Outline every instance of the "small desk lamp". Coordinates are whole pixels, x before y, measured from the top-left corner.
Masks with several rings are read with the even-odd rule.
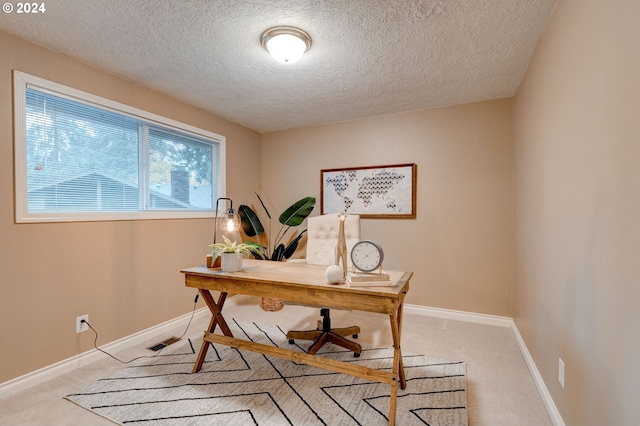
[[[238,230],[241,224],[241,220],[237,212],[233,208],[233,204],[230,198],[221,197],[217,199],[216,206],[216,213],[214,227],[214,239],[213,243],[216,244],[216,238],[218,223],[218,208],[220,200],[225,200],[229,201],[229,208],[223,212],[223,218],[220,222],[219,225],[222,231],[227,232],[233,232]]]
[[[230,198],[221,197],[216,200],[216,207],[214,227],[214,233],[213,244],[216,244],[217,231],[218,225],[223,232],[231,233],[238,230],[241,224],[241,220],[237,212],[233,208],[233,204]],[[223,219],[218,223],[219,200],[227,200],[229,203],[229,208],[223,212]],[[219,256],[214,260],[211,255],[207,255],[207,267],[211,268],[220,267],[221,258]]]

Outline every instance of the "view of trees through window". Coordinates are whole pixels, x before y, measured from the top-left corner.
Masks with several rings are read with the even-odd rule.
[[[118,211],[164,209],[213,209],[214,160],[217,156],[218,144],[204,138],[157,124],[27,87],[26,96],[26,147],[27,183],[29,211]]]

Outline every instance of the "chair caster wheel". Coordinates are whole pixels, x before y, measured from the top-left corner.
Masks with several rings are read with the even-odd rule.
[[[288,342],[290,344],[294,344],[294,339],[289,339]]]
[[[354,357],[359,358],[361,354],[359,353],[355,353],[354,351]]]
[[[358,334],[354,334],[353,333],[352,338],[358,338]]]

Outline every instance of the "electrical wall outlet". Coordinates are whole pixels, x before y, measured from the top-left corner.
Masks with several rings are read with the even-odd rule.
[[[88,322],[89,320],[89,316],[90,315],[87,314],[79,316],[76,319],[76,333],[78,334],[89,330]],[[87,322],[82,322],[83,320]]]
[[[563,389],[565,386],[565,365],[564,361],[560,358],[559,359],[558,378],[559,381]]]

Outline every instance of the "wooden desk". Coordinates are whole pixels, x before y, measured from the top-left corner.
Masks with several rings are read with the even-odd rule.
[[[193,369],[194,374],[201,369],[209,347],[208,342],[222,344],[240,349],[245,349],[273,356],[391,385],[389,424],[395,425],[398,386],[404,389],[406,385],[400,344],[401,338],[403,303],[412,276],[411,272],[389,272],[395,286],[383,287],[349,287],[345,285],[333,285],[326,283],[325,274],[326,266],[310,265],[297,263],[250,260],[244,259],[244,271],[230,273],[202,266],[184,269],[186,286],[198,289],[213,316],[204,334],[203,341]],[[333,308],[365,311],[389,315],[394,351],[393,367],[391,372],[383,371],[308,354],[234,338],[222,314],[227,294],[240,294],[274,298],[297,303]],[[217,302],[209,291],[220,291]],[[224,335],[213,333],[218,325]]]

